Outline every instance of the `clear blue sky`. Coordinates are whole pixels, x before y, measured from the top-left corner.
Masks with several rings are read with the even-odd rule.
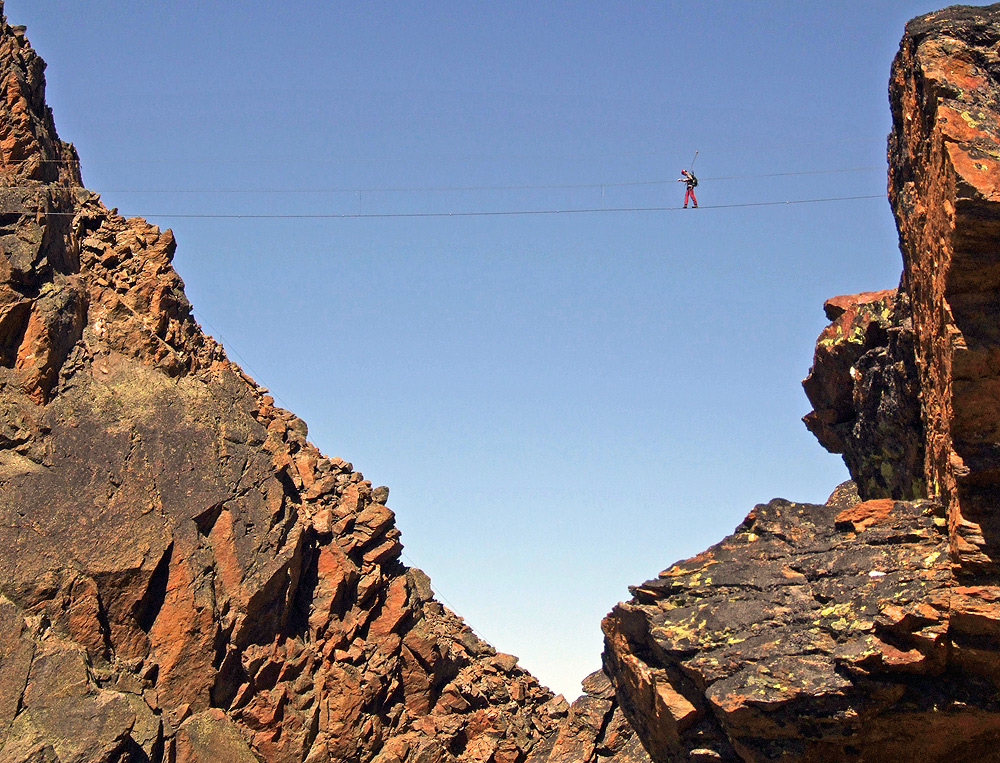
[[[48,97],[61,137],[79,147],[85,183],[118,210],[173,229],[180,244],[176,263],[202,325],[283,404],[310,423],[310,437],[324,452],[346,458],[376,484],[389,485],[409,562],[429,572],[438,594],[485,637],[557,690],[575,697],[581,677],[599,666],[602,616],[636,584],[729,534],[754,504],[776,497],[819,502],[847,475],[839,458],[825,453],[798,420],[809,408],[801,389],[828,296],[897,285],[901,263],[886,199],[739,207],[767,202],[884,194],[888,69],[907,18],[939,7],[925,2],[465,2],[325,3],[6,0],[6,11],[47,61]],[[662,211],[399,218],[409,213],[603,208],[673,207]],[[701,209],[682,211],[679,172],[696,153]],[[185,218],[183,214],[359,214],[387,216],[339,219]]]

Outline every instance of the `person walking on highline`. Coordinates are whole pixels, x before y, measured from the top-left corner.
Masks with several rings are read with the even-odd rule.
[[[698,185],[698,181],[695,175],[687,169],[681,169],[682,178],[678,178],[678,182],[686,182],[686,190],[683,207],[687,209],[689,200],[693,202],[694,208],[698,208],[698,203],[693,189]]]

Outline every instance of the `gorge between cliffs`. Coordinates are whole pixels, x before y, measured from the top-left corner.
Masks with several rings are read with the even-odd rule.
[[[0,763],[576,763],[1000,761],[1000,143],[1000,4],[986,7],[955,6],[909,22],[890,74],[889,194],[904,264],[898,288],[830,298],[805,390],[813,408],[804,423],[828,451],[842,454],[851,476],[821,505],[777,499],[755,506],[729,537],[639,585],[604,618],[605,649],[572,705],[479,636],[436,597],[427,574],[405,563],[387,487],[373,485],[344,458],[323,454],[310,440],[306,422],[282,407],[197,324],[174,263],[174,233],[107,207],[82,181],[77,150],[59,138],[45,96],[44,67],[21,27],[0,20],[0,680]]]

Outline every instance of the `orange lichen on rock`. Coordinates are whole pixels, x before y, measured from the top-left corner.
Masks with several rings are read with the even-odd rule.
[[[871,526],[887,520],[890,515],[894,501],[890,499],[874,499],[861,502],[840,512],[835,519],[835,526],[841,529],[850,529],[856,532],[861,532]]]

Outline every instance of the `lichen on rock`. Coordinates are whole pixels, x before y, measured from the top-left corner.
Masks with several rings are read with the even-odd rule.
[[[923,476],[924,451],[912,323],[907,294],[896,289],[831,298],[824,306],[830,323],[817,340],[813,365],[802,386],[814,408],[803,421],[827,450],[842,455],[862,498],[916,499],[926,494]]]

